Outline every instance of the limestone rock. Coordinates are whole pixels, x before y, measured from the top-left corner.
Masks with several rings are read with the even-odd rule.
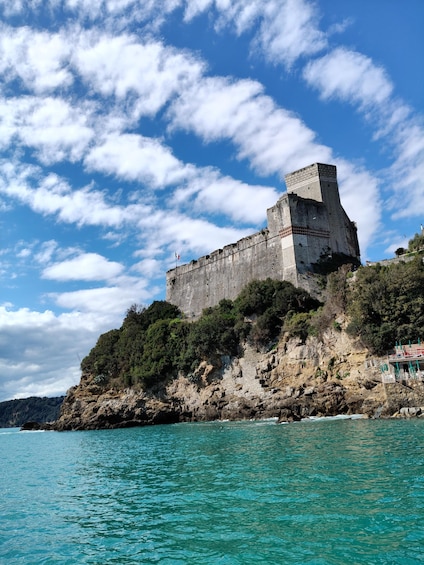
[[[365,362],[369,354],[342,331],[328,330],[321,341],[311,337],[304,343],[294,340],[282,340],[273,351],[263,354],[246,345],[243,357],[233,359],[225,358],[217,367],[203,362],[192,376],[181,376],[154,393],[133,388],[121,390],[94,385],[92,375],[83,375],[79,385],[69,390],[62,407],[61,415],[53,427],[58,430],[73,430],[126,427],[189,421],[193,421],[275,418],[281,421],[293,421],[312,416],[330,416],[361,413],[369,417],[421,417],[424,405],[424,385],[420,383],[405,384],[397,383],[382,385],[378,365],[367,369]]]

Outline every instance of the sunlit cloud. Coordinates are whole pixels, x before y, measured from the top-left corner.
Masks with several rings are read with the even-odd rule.
[[[94,90],[104,96],[114,96],[119,100],[126,99],[126,108],[136,116],[153,115],[171,98],[179,91],[197,80],[202,72],[204,65],[189,53],[165,46],[158,41],[141,42],[134,36],[127,35],[113,36],[102,33],[82,32],[71,62],[86,83]]]
[[[28,27],[15,28],[0,24],[0,74],[4,74],[8,80],[18,77],[26,88],[39,94],[61,88],[70,86],[73,81],[73,76],[67,67],[66,62],[72,50],[72,44],[66,41],[59,34],[33,30]],[[16,1],[8,4],[15,4],[15,8],[20,5]]]
[[[73,258],[57,263],[51,265],[44,269],[42,275],[43,278],[61,281],[79,280],[82,281],[96,281],[107,280],[120,274],[123,270],[123,266],[116,262],[109,261],[103,257],[96,253],[85,253]]]
[[[40,170],[32,166],[15,166],[8,162],[2,162],[0,166],[0,170],[3,174],[4,179],[0,178],[0,192],[28,206],[34,211],[43,215],[54,215],[61,221],[81,226],[86,225],[112,227],[117,227],[147,210],[140,204],[133,204],[126,207],[116,205],[107,201],[104,193],[90,187],[74,190],[67,182],[56,175],[52,174],[40,179]]]
[[[119,315],[122,317],[129,306],[134,303],[143,304],[150,302],[157,291],[156,287],[147,288],[148,280],[132,277],[128,277],[120,282],[122,283],[111,286],[102,286],[100,287],[60,293],[51,293],[50,298],[59,306],[66,309],[80,311],[86,313],[94,313],[103,311],[107,311],[111,318],[113,314],[117,320]]]
[[[300,57],[313,54],[323,49],[326,45],[326,37],[316,24],[319,15],[314,4],[303,0],[235,0],[231,2],[224,2],[209,0],[187,0],[185,18],[189,21],[213,8],[217,10],[217,29],[227,26],[234,29],[238,35],[250,31],[254,23],[258,26],[253,36],[252,49],[259,52],[262,57],[274,63],[279,62],[289,67]]]
[[[282,174],[296,169],[306,162],[310,163],[319,161],[326,162],[330,157],[331,153],[330,149],[318,143],[313,132],[297,117],[288,111],[276,106],[272,99],[262,93],[263,89],[259,83],[248,80],[232,81],[221,76],[209,79],[205,79],[191,89],[183,93],[172,105],[169,111],[172,127],[194,132],[207,142],[229,139],[236,145],[238,159],[247,159],[258,172],[264,175],[278,173]]]
[[[41,163],[50,164],[63,160],[76,161],[80,159],[95,134],[90,119],[92,108],[83,101],[80,107],[73,107],[67,102],[61,98],[24,96],[19,98],[0,99],[0,146],[5,147],[12,143],[34,149]]]
[[[343,48],[337,48],[321,58],[312,61],[307,64],[304,71],[304,77],[309,84],[318,89],[321,96],[325,99],[334,98],[353,103],[365,108],[374,105],[379,105],[388,100],[392,93],[393,87],[384,69],[376,64],[368,57],[360,53]]]
[[[155,139],[149,138],[134,134],[117,134],[107,136],[104,141],[92,148],[85,158],[85,163],[88,169],[114,175],[122,179],[133,181],[137,180],[150,185],[154,188],[162,188],[183,181],[194,174],[194,168],[184,164],[174,157],[171,150]]]

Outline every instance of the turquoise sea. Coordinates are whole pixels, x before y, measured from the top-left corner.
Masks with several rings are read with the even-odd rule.
[[[1,465],[0,502],[0,563],[9,565],[68,564],[173,564],[268,564],[424,564],[424,421],[359,420],[324,420],[283,425],[272,422],[224,422],[185,424],[104,431],[58,433],[0,430]]]

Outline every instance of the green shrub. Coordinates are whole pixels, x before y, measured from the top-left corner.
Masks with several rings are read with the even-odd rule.
[[[284,331],[287,332],[290,337],[295,337],[300,338],[304,343],[308,336],[312,334],[311,317],[311,313],[299,313],[291,312],[287,317],[284,324]]]
[[[290,282],[267,279],[263,281],[253,281],[246,286],[235,302],[235,307],[241,316],[256,316],[255,322],[249,326],[239,324],[239,335],[244,335],[250,343],[259,348],[269,345],[278,338],[282,328],[286,329],[286,317],[301,312],[305,313],[318,307],[320,303],[309,295],[305,290],[294,287]]]
[[[422,250],[424,250],[424,233],[420,233],[422,234],[415,234],[413,238],[408,242],[408,251],[410,252],[414,252]]]

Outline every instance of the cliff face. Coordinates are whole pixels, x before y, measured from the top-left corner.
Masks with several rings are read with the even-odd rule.
[[[343,332],[332,330],[326,333],[322,341],[309,337],[305,345],[295,340],[282,340],[273,351],[261,354],[247,346],[242,358],[223,358],[217,367],[203,363],[190,378],[181,376],[155,393],[132,389],[118,390],[94,384],[92,375],[83,375],[79,385],[69,390],[62,407],[61,415],[53,427],[58,430],[75,430],[125,427],[165,423],[222,419],[228,420],[277,417],[282,421],[292,421],[311,416],[329,416],[360,413],[373,417],[389,417],[400,413],[404,415],[419,415],[421,406],[424,413],[424,386],[420,383],[405,385],[399,383],[382,385],[379,368],[366,368],[367,351],[361,348]]]

